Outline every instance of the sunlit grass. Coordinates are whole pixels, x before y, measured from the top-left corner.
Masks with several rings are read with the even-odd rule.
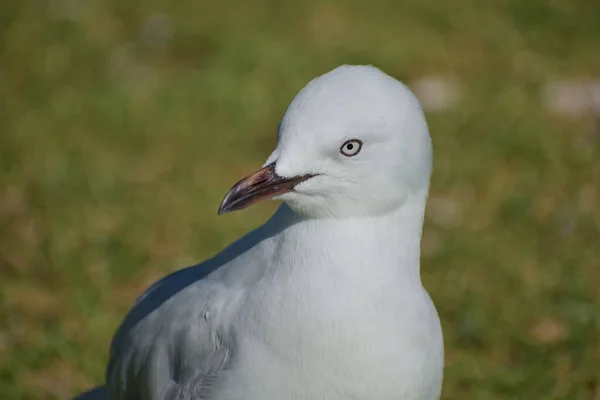
[[[0,2],[0,395],[7,399],[63,399],[102,381],[110,337],[136,296],[151,283],[170,271],[202,260],[266,219],[276,205],[263,205],[219,218],[215,209],[231,183],[262,164],[275,144],[275,126],[294,94],[313,77],[344,63],[372,63],[412,85],[429,76],[454,83],[455,103],[428,116],[435,147],[435,170],[423,245],[423,279],[439,309],[447,342],[444,399],[596,399],[600,394],[600,127],[590,108],[572,116],[558,115],[547,108],[546,86],[558,81],[590,82],[600,70],[600,6],[592,1],[517,2],[460,0],[452,3],[413,1],[341,2],[225,2],[57,1]]]

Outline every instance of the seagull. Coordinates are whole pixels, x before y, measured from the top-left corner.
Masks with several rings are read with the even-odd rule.
[[[113,337],[105,387],[97,390],[114,400],[431,400],[440,398],[443,372],[443,338],[438,314],[420,279],[420,243],[432,163],[431,137],[419,102],[405,85],[375,67],[343,65],[311,81],[293,98],[278,127],[277,145],[262,168],[234,184],[219,207],[219,215],[239,210],[265,199],[282,200],[282,205],[266,223],[248,234],[211,259],[169,275],[150,287],[136,302]]]

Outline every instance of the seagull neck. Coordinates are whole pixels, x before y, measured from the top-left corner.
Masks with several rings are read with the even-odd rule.
[[[384,215],[358,218],[328,219],[314,219],[298,216],[286,206],[282,206],[282,222],[286,225],[277,250],[290,257],[305,259],[308,255],[326,260],[332,267],[343,265],[346,270],[353,268],[363,275],[367,270],[372,274],[376,268],[390,276],[388,272],[402,275],[404,280],[408,275],[420,282],[420,245],[425,205],[425,198],[413,198],[407,200],[402,206]]]

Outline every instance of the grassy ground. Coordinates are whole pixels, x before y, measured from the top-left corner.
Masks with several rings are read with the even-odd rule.
[[[430,75],[453,83],[455,103],[428,115],[435,146],[435,170],[423,245],[423,279],[440,311],[448,350],[443,399],[600,399],[600,127],[589,109],[560,114],[546,106],[553,96],[552,83],[566,80],[580,86],[600,72],[600,4],[591,0],[401,1],[331,1],[277,2],[272,0],[216,2],[194,1],[42,0],[0,2],[0,388],[2,399],[63,399],[102,381],[110,336],[136,296],[150,283],[172,270],[200,261],[266,219],[276,204],[269,204],[217,218],[217,205],[232,183],[261,164],[274,146],[276,125],[289,100],[310,78],[343,63],[372,63],[410,84]]]

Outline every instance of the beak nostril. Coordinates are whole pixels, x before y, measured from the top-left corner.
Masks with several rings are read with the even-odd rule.
[[[254,182],[256,184],[261,184],[268,181],[268,179],[266,178],[261,178],[263,179],[259,179]]]

